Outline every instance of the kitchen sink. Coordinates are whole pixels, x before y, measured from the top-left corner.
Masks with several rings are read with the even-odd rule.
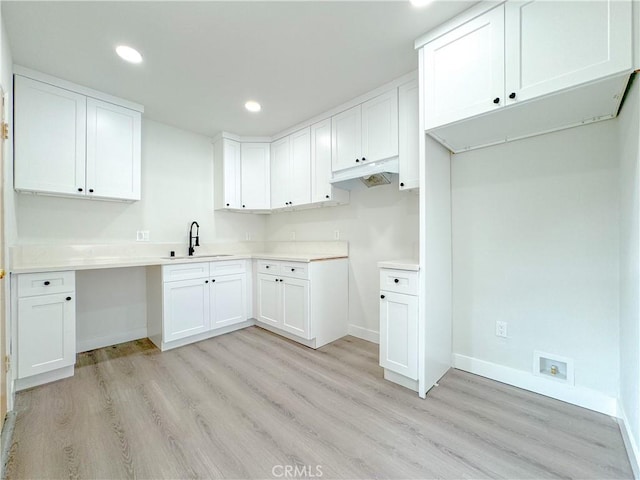
[[[200,259],[204,260],[224,257],[233,256],[232,254],[217,254],[213,255],[205,255],[183,256],[176,256],[172,257],[170,256],[166,257],[162,257],[163,259],[174,260],[183,260],[187,259],[200,260]]]

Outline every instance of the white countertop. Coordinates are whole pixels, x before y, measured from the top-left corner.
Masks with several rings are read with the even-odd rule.
[[[19,265],[10,270],[14,274],[72,270],[84,270],[135,267],[157,265],[164,265],[244,259],[260,259],[303,262],[311,262],[344,258],[349,258],[345,255],[335,254],[265,253],[252,253],[253,254],[213,255],[205,255],[189,257],[177,257],[173,259],[167,256],[163,257],[111,257],[71,258],[63,260],[58,260],[54,263],[47,263],[43,261],[39,264]]]
[[[381,268],[401,270],[414,271],[419,271],[420,267],[418,261],[414,259],[399,259],[401,260],[383,261],[378,262],[378,267]]]

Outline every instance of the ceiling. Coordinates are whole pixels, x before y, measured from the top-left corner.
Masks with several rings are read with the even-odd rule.
[[[422,9],[413,8],[408,1],[344,2],[291,1],[287,2],[153,2],[60,2],[2,1],[2,15],[15,63],[145,105],[145,117],[209,136],[224,130],[243,135],[271,135],[319,114],[417,68],[417,55],[412,44],[417,37],[477,2],[437,1]],[[145,58],[140,65],[126,64],[115,55],[114,49],[119,43],[136,47]],[[259,100],[264,109],[258,114],[247,113],[243,106],[247,99]]]

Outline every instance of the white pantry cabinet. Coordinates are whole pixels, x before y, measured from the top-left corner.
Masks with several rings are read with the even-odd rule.
[[[147,319],[148,335],[151,341],[163,351],[231,331],[250,318],[249,297],[250,291],[247,279],[249,268],[249,261],[244,259],[207,262],[181,263],[147,268],[147,298],[148,315]]]
[[[14,76],[15,88],[14,123],[15,147],[14,153],[15,171],[15,190],[36,193],[99,199],[140,200],[141,142],[141,110],[136,110],[82,94],[83,88],[78,86],[78,92],[71,90],[68,83],[64,82],[66,88],[47,82],[17,74]]]
[[[417,391],[418,366],[418,272],[382,268],[380,272],[380,335],[379,358],[380,364],[385,370],[385,378]]]
[[[610,118],[616,117],[632,68],[632,15],[631,2],[627,0],[597,0],[586,2],[552,2],[541,0],[524,1],[514,0],[498,4],[482,3],[416,41],[416,48],[421,48],[420,57],[424,97],[424,129],[452,151],[458,152]]]
[[[288,337],[313,348],[318,348],[347,334],[348,288],[347,259],[337,259],[305,263],[265,260],[257,260],[256,318],[259,325]]]
[[[376,161],[398,156],[398,94],[396,88],[332,117],[332,169],[334,173],[363,163]]]
[[[71,271],[61,272],[22,274],[17,276],[17,367],[18,390],[66,376],[72,375],[76,351],[75,340],[75,274]],[[45,379],[43,375],[64,368],[71,368],[68,373],[56,378]],[[30,381],[29,377],[40,375],[43,381]]]

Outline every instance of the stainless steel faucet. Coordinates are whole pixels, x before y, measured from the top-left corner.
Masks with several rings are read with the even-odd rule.
[[[193,256],[195,249],[196,246],[200,246],[199,241],[199,224],[195,221],[194,220],[191,224],[189,234],[189,247],[188,254],[189,256]],[[196,233],[195,237],[193,235],[193,228],[194,224],[196,227]],[[194,245],[193,241],[195,239],[195,243]]]

